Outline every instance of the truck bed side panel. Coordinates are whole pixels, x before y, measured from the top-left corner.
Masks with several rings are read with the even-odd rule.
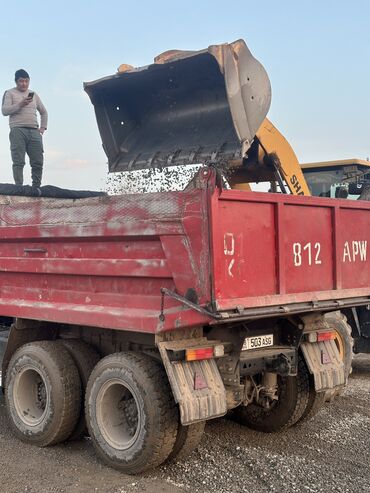
[[[225,190],[211,200],[213,265],[214,277],[214,299],[217,309],[225,310],[289,304],[308,301],[340,299],[370,295],[370,203],[362,202],[258,193],[249,193],[232,190]]]
[[[138,331],[152,332],[169,327],[196,325],[204,321],[204,317],[169,298],[164,301],[167,312],[165,324],[158,323],[161,306],[161,288],[166,287],[185,296],[188,290],[193,290],[200,304],[210,302],[207,196],[205,191],[197,189],[182,193],[159,193],[73,200],[0,197],[0,314],[24,318]]]

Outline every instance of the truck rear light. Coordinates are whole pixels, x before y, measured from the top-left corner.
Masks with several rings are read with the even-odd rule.
[[[321,332],[311,332],[307,334],[307,340],[312,343],[316,342],[320,342],[324,341],[333,340],[336,338],[336,333],[332,331],[325,331]]]
[[[190,361],[201,360],[210,359],[214,357],[214,351],[213,347],[206,347],[208,348],[188,349],[186,351],[185,357],[186,361]]]
[[[336,333],[332,331],[329,331],[325,332],[321,332],[317,333],[317,340],[318,342],[330,340],[334,340],[336,337]]]

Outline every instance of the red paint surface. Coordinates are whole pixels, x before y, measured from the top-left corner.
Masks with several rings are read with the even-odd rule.
[[[203,306],[208,306],[213,302],[220,310],[288,304],[313,300],[328,300],[370,295],[370,203],[231,191],[216,189],[211,171],[210,176],[200,175],[198,186],[183,192],[176,192],[106,197],[77,200],[3,198],[0,203],[0,315],[4,315],[125,330],[152,332],[209,323],[211,319],[166,297],[165,302],[165,322],[160,324],[161,287],[166,287],[184,296],[191,289]],[[298,242],[302,248],[311,243],[311,266],[308,249],[302,251],[302,265],[294,265],[294,246]],[[366,257],[356,254],[357,246],[351,242],[367,242]],[[350,247],[351,259],[343,258],[346,241]],[[44,248],[45,252],[26,252],[31,248]],[[314,249],[318,242],[320,246],[319,257]]]
[[[212,197],[212,231],[214,286],[214,298],[219,311],[239,307],[255,307],[279,305],[317,300],[326,300],[365,296],[370,295],[370,203],[340,200],[223,190],[221,194]],[[343,262],[345,242],[354,250],[362,248],[362,259],[360,253]],[[353,240],[359,244],[352,246]]]

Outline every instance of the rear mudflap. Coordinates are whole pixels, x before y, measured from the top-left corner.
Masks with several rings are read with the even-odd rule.
[[[199,421],[207,420],[225,415],[227,411],[226,392],[215,360],[211,359],[196,361],[170,361],[169,355],[169,351],[179,350],[179,342],[159,342],[158,346],[169,380],[173,393],[175,401],[179,404],[181,424],[186,425]]]
[[[342,361],[336,344],[334,340],[326,340],[328,341],[316,342],[303,342],[300,347],[310,372],[314,378],[315,390],[318,392],[331,390],[345,385],[346,381],[344,365]]]

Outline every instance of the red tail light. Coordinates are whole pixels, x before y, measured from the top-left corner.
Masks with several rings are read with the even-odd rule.
[[[310,332],[306,334],[306,339],[307,341],[312,343],[325,341],[334,340],[336,337],[336,332],[330,331],[322,331],[320,332]]]
[[[326,331],[328,332],[318,332],[317,335],[317,340],[318,342],[330,340],[334,340],[336,337],[336,333],[331,331]]]
[[[214,352],[213,347],[206,347],[208,348],[188,349],[186,351],[186,358],[185,356],[186,361],[191,361],[208,359],[212,359],[214,355]]]

